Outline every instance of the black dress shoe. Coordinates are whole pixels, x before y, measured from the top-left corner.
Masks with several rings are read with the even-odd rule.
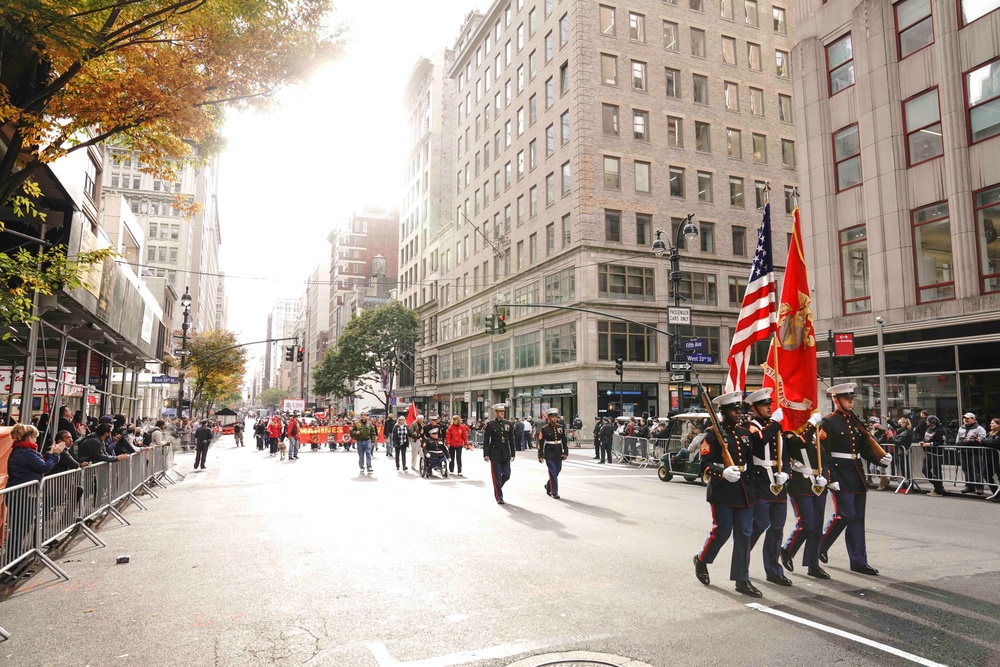
[[[789,579],[783,575],[779,575],[775,576],[769,576],[765,579],[771,583],[782,586],[791,586],[793,585],[790,579]]]
[[[809,567],[807,573],[808,575],[819,579],[826,580],[832,579],[826,571],[819,567]]]
[[[706,586],[710,584],[710,578],[708,569],[706,564],[700,560],[698,555],[695,555],[693,559],[696,572],[696,577],[700,583]]]
[[[543,487],[547,495],[550,496],[552,495],[547,484],[543,486]]]
[[[785,570],[790,572],[794,572],[794,567],[793,558],[785,548],[781,548],[779,552],[781,562]]]
[[[764,594],[749,581],[737,581],[735,588],[737,592],[756,598],[762,598]]]
[[[828,555],[826,551],[822,549],[819,553],[818,557],[821,562],[825,564],[829,563],[828,562]]]
[[[560,499],[560,496],[557,494],[550,494],[553,499]]]
[[[497,501],[497,504],[502,505],[506,504],[505,503],[503,499]]]
[[[850,569],[853,572],[861,574],[875,576],[879,574],[879,571],[867,564],[863,564],[861,565],[852,565]]]

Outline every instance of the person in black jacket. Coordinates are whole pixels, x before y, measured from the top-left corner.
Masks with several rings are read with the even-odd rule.
[[[111,424],[105,423],[100,423],[95,428],[93,434],[83,439],[78,445],[79,461],[89,463],[112,462],[125,459],[129,456],[125,454],[114,456],[109,455],[106,450],[106,442],[109,440],[112,430]]]
[[[897,429],[887,441],[894,447],[893,476],[900,475],[905,479],[911,479],[909,467],[910,457],[910,448],[913,443],[913,435],[911,421],[907,417],[902,417],[897,420]]]
[[[923,435],[918,444],[924,448],[925,455],[922,473],[932,484],[933,490],[926,495],[934,497],[941,497],[945,495],[941,474],[942,470],[942,460],[943,454],[942,449],[945,444],[945,429],[936,415],[931,415],[926,418],[926,424]]]
[[[615,424],[613,419],[607,419],[601,428],[599,433],[600,445],[600,464],[612,463],[612,455],[611,453],[613,440],[616,429]]]
[[[504,484],[509,480],[511,472],[511,463],[514,459],[516,453],[512,426],[504,419],[505,411],[505,404],[494,404],[495,419],[489,421],[485,428],[483,446],[484,460],[490,464],[496,502],[501,505],[505,504],[502,491]]]
[[[993,502],[1000,503],[1000,485],[993,484],[994,478],[1000,479],[1000,417],[994,417],[989,424],[987,435],[984,441],[984,445],[987,449],[985,453],[985,478],[993,494],[985,499]]]
[[[56,434],[54,444],[61,443],[65,448],[60,454],[60,460],[52,469],[48,474],[52,475],[67,471],[81,468],[81,465],[71,454],[70,449],[73,443],[72,432],[64,430],[61,430]],[[85,468],[87,464],[82,464]]]
[[[701,471],[708,476],[707,500],[712,506],[713,526],[701,551],[693,557],[696,577],[703,585],[710,585],[709,567],[731,535],[734,542],[729,579],[736,581],[736,591],[752,597],[764,596],[749,580],[750,541],[753,525],[753,508],[756,501],[752,463],[753,457],[751,433],[738,424],[741,416],[742,392],[733,391],[713,399],[713,405],[721,410],[723,419],[719,425],[724,433],[718,433],[714,427],[708,431],[701,447]],[[724,453],[728,451],[729,461]]]
[[[57,428],[59,432],[66,431],[72,434],[76,434],[77,430],[73,421],[72,414],[68,406],[63,405],[60,410]]]
[[[595,423],[593,431],[594,448],[595,452],[594,460],[599,460],[600,458],[601,447],[600,440],[600,432],[603,425],[602,419],[598,416],[595,419]]]
[[[753,512],[754,522],[751,538],[751,551],[761,536],[765,535],[762,551],[764,568],[768,582],[783,586],[792,586],[791,581],[785,576],[779,560],[779,551],[787,515],[787,494],[785,485],[789,479],[788,471],[791,465],[788,449],[783,446],[782,425],[783,411],[780,407],[772,413],[771,400],[772,389],[767,387],[750,394],[747,398],[751,411],[748,429],[752,435],[754,487],[757,499]]]

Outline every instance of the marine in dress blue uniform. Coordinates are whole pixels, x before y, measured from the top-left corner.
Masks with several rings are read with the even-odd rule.
[[[547,422],[539,431],[538,442],[539,462],[544,462],[547,466],[549,478],[544,487],[547,495],[555,499],[559,499],[558,486],[558,477],[562,467],[562,461],[569,457],[568,445],[564,426],[559,423],[559,416],[558,409],[553,408],[546,411]]]
[[[511,462],[515,457],[515,446],[512,425],[504,419],[505,411],[505,404],[495,404],[493,407],[495,415],[495,419],[489,421],[484,431],[483,451],[485,461],[490,463],[495,499],[498,504],[505,504],[502,491],[504,484],[509,480],[511,473]]]
[[[863,460],[881,466],[890,466],[892,459],[891,455],[876,451],[864,427],[853,413],[855,385],[851,382],[829,388],[828,393],[834,402],[834,411],[823,418],[818,427],[818,436],[829,448],[831,459],[830,489],[833,493],[834,513],[828,521],[822,537],[819,556],[821,561],[827,562],[827,552],[840,535],[844,532],[851,571],[862,574],[877,575],[879,571],[868,564],[865,534],[865,515],[868,486]]]
[[[714,427],[708,430],[701,446],[701,471],[708,477],[707,500],[711,505],[713,521],[712,529],[701,551],[694,556],[696,578],[704,585],[710,584],[708,565],[712,564],[724,544],[732,535],[733,543],[730,579],[736,582],[736,591],[754,597],[762,597],[762,593],[749,581],[750,540],[753,526],[753,507],[756,500],[751,463],[753,454],[750,431],[738,425],[743,393],[738,391],[721,395],[713,400],[713,404],[721,410],[723,418],[719,424],[724,433],[717,432]],[[727,467],[723,453],[724,447],[734,464]]]
[[[748,426],[753,444],[753,457],[754,489],[757,499],[753,512],[753,530],[751,536],[751,551],[763,534],[764,540],[762,551],[763,561],[767,582],[790,587],[793,583],[786,577],[779,561],[779,553],[787,512],[787,496],[785,485],[789,478],[790,457],[782,444],[781,421],[784,413],[780,408],[772,413],[771,402],[772,389],[768,387],[752,393],[745,400],[752,407]]]
[[[801,547],[803,552],[802,563],[807,569],[807,575],[822,579],[830,579],[829,574],[820,566],[819,553],[826,504],[828,495],[827,488],[830,473],[829,464],[829,451],[822,442],[816,444],[816,426],[823,418],[817,411],[810,417],[807,428],[800,434],[785,432],[784,446],[791,459],[790,478],[786,490],[797,520],[796,524],[780,552],[780,558],[785,570],[794,572],[794,558]]]

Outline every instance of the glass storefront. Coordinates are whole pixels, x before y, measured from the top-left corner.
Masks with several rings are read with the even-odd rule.
[[[507,414],[508,418],[520,418],[529,415],[536,419],[540,418],[544,411],[554,407],[558,409],[561,416],[569,423],[579,413],[576,383],[564,383],[551,385],[515,388],[511,413]]]
[[[615,383],[597,382],[597,415],[603,417],[634,416],[640,416],[647,411],[652,418],[659,414],[659,386],[655,383]]]

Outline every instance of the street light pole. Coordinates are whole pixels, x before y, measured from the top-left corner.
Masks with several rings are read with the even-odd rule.
[[[189,316],[190,318],[190,308],[192,301],[192,297],[187,286],[180,302],[183,309],[182,334],[182,350],[187,351],[187,334],[190,327]],[[184,393],[185,375],[187,356],[185,353],[181,358],[181,366],[179,382],[179,392],[177,414],[177,418],[183,418]]]
[[[880,422],[884,428],[887,424],[882,418],[883,414],[888,419],[888,407],[887,388],[886,369],[883,338],[883,332],[884,318],[878,315],[875,319],[877,326],[877,337],[878,359],[879,375],[880,409],[878,413]]]
[[[693,214],[688,214],[685,219],[678,223],[673,245],[668,249],[661,237],[667,233],[659,229],[655,233],[656,237],[651,248],[658,257],[669,251],[670,271],[669,275],[673,296],[673,305],[680,308],[681,302],[680,285],[681,281],[680,260],[679,250],[682,239],[691,242],[698,236],[699,232],[697,225],[693,221]],[[680,325],[676,324],[674,330],[672,345],[672,361],[685,361],[681,346]],[[683,412],[683,383],[678,383],[678,413]]]

